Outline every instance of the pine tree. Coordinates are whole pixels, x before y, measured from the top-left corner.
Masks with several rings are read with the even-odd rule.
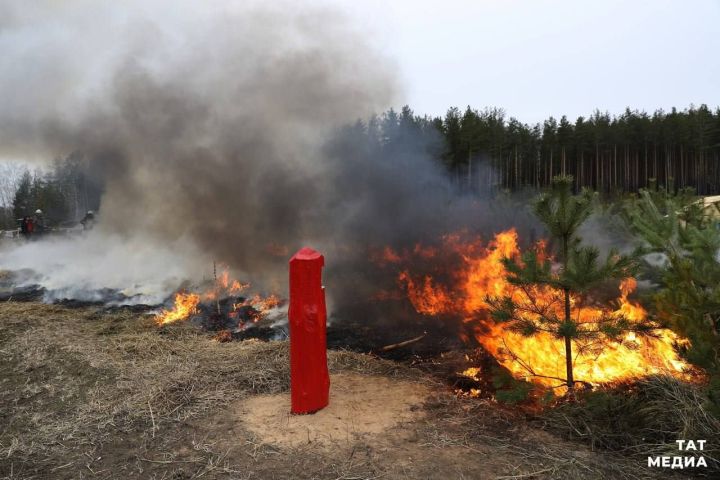
[[[13,200],[13,213],[15,218],[19,219],[32,213],[32,209],[34,205],[34,200],[32,197],[32,191],[33,179],[29,171],[25,171],[21,178]]]
[[[644,261],[643,274],[660,287],[654,297],[656,314],[660,320],[682,335],[690,339],[691,345],[686,354],[689,361],[706,369],[716,376],[720,393],[720,263],[717,258],[720,251],[720,213],[714,205],[705,206],[690,190],[684,189],[675,194],[662,191],[641,190],[640,196],[626,207],[627,218],[631,227],[643,244],[642,253],[660,253],[662,261]]]
[[[445,117],[445,137],[447,145],[447,153],[445,157],[445,163],[451,171],[455,171],[457,167],[463,160],[462,155],[461,118],[458,108],[453,107],[448,110]]]
[[[668,185],[673,181],[681,188],[691,186],[703,194],[720,192],[720,108],[713,111],[705,105],[691,106],[683,111],[673,108],[669,113],[658,109],[651,116],[642,111],[627,109],[617,117],[597,110],[587,119],[579,116],[574,122],[563,115],[558,122],[552,118],[540,123],[540,130],[516,119],[505,120],[503,110],[487,108],[481,112],[469,106],[463,113],[456,108],[449,109],[445,118],[432,121],[432,128],[445,139],[445,155],[434,155],[443,159],[456,180],[463,168],[469,169],[468,160],[489,157],[496,170],[496,177],[504,187],[518,189],[530,185],[548,186],[553,174],[574,175],[577,182],[576,187],[591,186],[604,193],[634,192],[649,185],[649,179],[654,178],[661,184]]]
[[[617,282],[634,274],[636,262],[632,257],[621,255],[613,251],[601,262],[599,250],[592,246],[583,246],[577,234],[578,229],[591,214],[593,206],[593,195],[588,189],[577,195],[572,195],[573,179],[567,175],[553,178],[550,190],[538,198],[534,205],[534,213],[546,227],[551,239],[558,248],[559,265],[555,265],[542,251],[528,250],[519,258],[504,259],[508,282],[516,288],[510,295],[487,299],[494,321],[507,324],[513,330],[527,336],[531,336],[544,332],[564,341],[566,368],[565,384],[568,388],[568,393],[572,394],[576,381],[573,374],[573,347],[584,350],[588,348],[599,349],[608,341],[619,340],[625,332],[633,331],[642,334],[650,333],[654,325],[648,322],[632,322],[620,315],[608,311],[599,317],[589,319],[580,317],[582,308],[593,306],[588,293],[611,280]]]

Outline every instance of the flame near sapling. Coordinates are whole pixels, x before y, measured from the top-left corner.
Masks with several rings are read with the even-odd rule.
[[[400,270],[397,281],[418,313],[431,316],[449,315],[458,317],[471,326],[477,341],[517,378],[553,387],[561,383],[565,376],[565,361],[563,341],[547,333],[540,332],[532,336],[525,336],[491,319],[487,299],[495,297],[511,296],[515,302],[531,302],[530,296],[508,282],[502,258],[519,256],[517,231],[511,229],[499,233],[486,246],[477,238],[464,242],[460,234],[448,235],[443,240],[443,249],[460,257],[460,267],[448,275],[449,281],[438,281],[430,275],[413,276],[408,269]],[[574,369],[577,379],[590,384],[600,384],[616,382],[654,374],[668,374],[689,380],[693,368],[679,357],[675,346],[688,343],[668,329],[657,329],[651,336],[641,336],[628,331],[617,341],[595,339],[591,342],[574,341]],[[627,298],[636,289],[636,282],[632,277],[621,282],[619,295],[613,307],[580,307],[576,298],[571,301],[573,314],[581,328],[588,327],[603,316],[622,316],[630,322],[638,322],[646,318],[647,313],[643,307]],[[547,287],[534,287],[531,298],[551,309],[562,309],[560,291]],[[385,258],[402,258],[398,253],[385,252]],[[471,368],[464,372],[470,377],[477,376],[477,369]],[[544,246],[542,241],[537,247],[543,256]]]

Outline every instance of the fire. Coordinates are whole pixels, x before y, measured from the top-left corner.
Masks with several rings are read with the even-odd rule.
[[[517,231],[511,229],[498,234],[485,246],[478,240],[462,241],[460,235],[449,235],[443,239],[444,251],[459,255],[461,267],[450,275],[449,286],[436,280],[430,275],[414,277],[405,269],[398,274],[398,282],[417,312],[427,315],[456,315],[472,326],[476,340],[516,377],[555,388],[565,380],[565,355],[563,341],[545,332],[528,338],[491,320],[487,298],[510,295],[516,303],[531,302],[530,297],[524,292],[508,283],[502,259],[519,255]],[[678,356],[675,346],[688,343],[669,330],[660,328],[653,336],[639,336],[632,332],[626,334],[618,341],[597,340],[584,342],[575,341],[573,345],[575,379],[591,384],[610,383],[653,374],[667,373],[687,379],[691,367]],[[632,322],[644,319],[648,314],[642,306],[627,299],[637,286],[634,278],[628,278],[621,283],[619,296],[614,307],[580,307],[576,297],[571,300],[573,315],[579,320],[579,328],[589,329],[592,322],[604,316],[622,316]],[[531,294],[539,305],[562,312],[561,292],[550,288],[534,288]],[[471,378],[478,375],[479,370],[473,367],[462,373]],[[542,256],[545,244],[539,243],[536,248]]]
[[[389,263],[391,264],[400,263],[402,260],[401,256],[390,247],[386,246],[379,252],[375,252],[371,254],[375,262],[379,264],[385,264]]]
[[[256,295],[251,299],[250,304],[262,311],[269,310],[276,308],[280,305],[281,299],[277,296],[273,294],[269,296],[264,298],[259,295]]]
[[[281,303],[280,298],[273,294],[264,298],[257,294],[252,297],[240,302],[233,304],[233,310],[236,311],[242,307],[251,306],[261,313],[278,307]],[[260,317],[255,317],[253,321],[258,321]]]
[[[161,325],[187,319],[199,313],[200,302],[212,302],[212,304],[224,298],[235,297],[250,287],[250,283],[243,283],[231,279],[229,272],[226,268],[216,278],[213,286],[200,293],[188,293],[180,292],[175,295],[173,308],[161,310],[156,316],[156,322]],[[250,314],[250,320],[256,322],[263,318],[266,312],[281,305],[282,300],[274,294],[266,297],[257,294],[232,304],[232,311],[228,312],[228,317],[238,318],[239,310],[243,307],[252,307]],[[216,308],[220,308],[218,303]]]
[[[478,381],[481,370],[479,367],[470,367],[466,369],[460,374],[468,378]]]
[[[449,294],[441,286],[433,285],[433,280],[429,275],[425,276],[421,286],[417,285],[410,275],[406,270],[399,274],[398,280],[402,283],[406,283],[408,295],[416,310],[420,313],[428,315],[436,315],[447,311],[452,308],[453,304]]]
[[[206,300],[216,300],[221,293],[236,295],[251,286],[249,283],[242,283],[236,280],[231,280],[229,272],[226,268],[220,273],[215,282],[215,288],[204,293],[203,297]]]
[[[190,293],[180,293],[175,294],[174,305],[173,309],[169,310],[163,309],[156,317],[157,323],[161,325],[176,322],[174,321],[183,320],[197,313],[197,308],[200,301],[200,297],[198,294]]]

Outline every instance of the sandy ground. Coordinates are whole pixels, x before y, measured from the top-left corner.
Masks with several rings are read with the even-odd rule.
[[[358,479],[571,479],[658,478],[658,473],[629,458],[595,451],[577,443],[565,441],[535,427],[522,412],[498,406],[491,401],[455,397],[443,383],[407,366],[352,352],[330,351],[328,357],[332,386],[330,407],[311,416],[289,416],[288,348],[286,343],[254,341],[218,343],[212,336],[182,323],[159,329],[151,317],[125,311],[110,313],[93,308],[75,309],[31,303],[4,302],[0,304],[0,479]]]
[[[416,421],[425,414],[421,407],[430,394],[429,386],[423,384],[371,375],[355,374],[332,374],[331,379],[330,404],[325,409],[310,415],[290,415],[290,399],[288,393],[273,395],[260,395],[234,405],[235,413],[248,429],[264,442],[286,447],[295,447],[304,444],[316,444],[326,448],[335,448],[338,444],[351,445],[359,441],[370,442],[380,434],[400,424]]]

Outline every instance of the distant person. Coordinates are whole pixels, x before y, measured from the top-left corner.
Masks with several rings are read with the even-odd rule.
[[[89,210],[80,222],[83,226],[83,230],[92,230],[94,226],[95,222],[95,215],[93,211]]]
[[[20,233],[24,238],[29,239],[32,235],[34,230],[34,226],[32,218],[28,216],[26,216],[21,219],[20,226]]]
[[[38,236],[46,233],[46,228],[47,228],[44,215],[41,209],[37,209],[32,219],[33,227],[31,236],[32,235]]]

